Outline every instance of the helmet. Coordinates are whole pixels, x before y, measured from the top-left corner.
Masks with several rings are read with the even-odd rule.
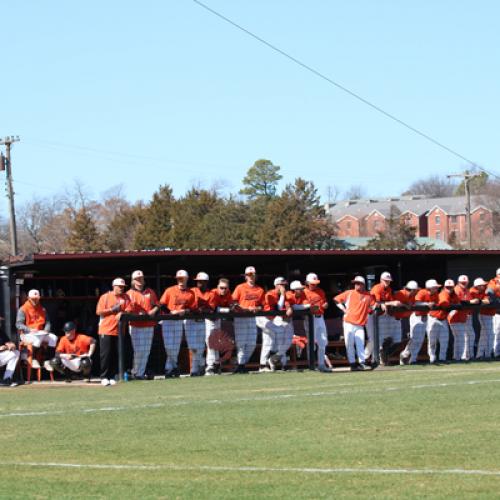
[[[76,330],[76,326],[74,322],[73,321],[69,321],[64,324],[63,329],[64,332],[67,333],[73,330]]]

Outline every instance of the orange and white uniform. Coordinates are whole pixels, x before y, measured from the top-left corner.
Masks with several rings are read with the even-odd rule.
[[[465,359],[466,326],[467,319],[470,314],[465,310],[461,309],[459,310],[454,310],[450,311],[447,317],[450,328],[454,337],[453,358],[456,362]],[[455,292],[451,297],[450,304],[459,304],[462,302]]]
[[[472,309],[463,309],[462,312],[467,315],[465,326],[465,342],[463,358],[461,359],[469,360],[474,358],[475,331],[473,326],[472,315]],[[462,286],[460,283],[455,286],[455,292],[461,302],[467,302],[471,299],[469,290],[466,286]]]
[[[238,365],[245,365],[252,355],[256,347],[257,331],[256,317],[234,317],[235,342],[237,349],[237,355]],[[246,282],[237,285],[232,295],[233,300],[243,309],[258,308],[263,308],[265,301],[265,292],[260,286],[256,285],[252,286]]]
[[[26,343],[32,345],[36,348],[40,347],[42,343],[46,343],[50,347],[55,347],[57,343],[58,337],[52,333],[50,333],[51,325],[45,308],[39,303],[35,305],[28,299],[18,310],[16,321],[16,329],[20,332],[21,340]]]
[[[324,317],[324,309],[323,304],[327,303],[326,294],[321,288],[317,287],[313,290],[307,287],[304,290],[305,297],[307,302],[310,306],[311,313],[313,314],[314,334],[314,339],[317,350],[317,361],[319,370],[324,369],[325,365],[325,355],[328,342],[328,334]],[[306,322],[306,327],[308,327],[308,322]]]
[[[435,363],[437,359],[437,346],[439,343],[439,361],[446,361],[449,338],[448,322],[447,321],[448,311],[444,310],[431,310],[429,313],[429,318],[427,326],[428,344],[428,352],[430,363]],[[444,288],[438,295],[436,305],[438,306],[447,307],[451,305],[452,298],[450,292]]]
[[[161,322],[162,324],[162,334],[167,357],[165,367],[166,374],[176,369],[178,365],[178,357],[180,349],[185,322],[187,320],[165,320]],[[177,313],[181,311],[195,311],[197,308],[197,299],[192,289],[188,288],[180,288],[179,285],[173,285],[165,290],[160,299],[160,303],[168,309],[170,313]]]
[[[476,355],[476,359],[490,359],[494,353],[494,342],[495,338],[493,323],[496,312],[496,308],[490,308],[484,307],[480,309],[478,316],[481,328]],[[486,290],[482,291],[475,287],[472,287],[469,291],[471,300],[478,299],[482,301],[491,297],[486,292]]]
[[[343,304],[346,311],[343,318],[343,323],[344,339],[349,363],[352,365],[356,363],[356,352],[358,361],[361,365],[365,363],[365,349],[364,344],[365,338],[364,331],[364,327],[367,323],[369,314],[375,304],[375,298],[367,291],[348,290],[334,297],[334,301],[339,304]]]
[[[67,359],[63,357],[61,359],[62,364],[67,368],[75,372],[79,372],[81,368],[81,359],[79,356],[89,355],[90,347],[94,342],[93,338],[80,333],[76,333],[72,341],[66,336],[62,337],[57,345],[56,352],[60,354],[69,354],[77,356],[73,359]]]
[[[500,311],[497,311],[493,319],[494,343],[494,357],[500,357]],[[488,283],[487,290],[491,297],[493,297],[498,301],[500,301],[500,268],[497,271],[497,276],[491,279]]]

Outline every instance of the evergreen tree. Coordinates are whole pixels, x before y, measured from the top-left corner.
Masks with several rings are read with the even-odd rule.
[[[274,164],[269,160],[263,159],[259,159],[249,169],[243,181],[244,188],[240,190],[240,194],[246,195],[250,200],[261,197],[268,199],[276,196],[278,182],[282,179],[282,175],[279,173],[280,167]]]
[[[68,250],[73,251],[94,251],[102,249],[102,240],[97,229],[95,222],[89,211],[84,206],[75,213],[69,228],[69,237],[67,243]]]

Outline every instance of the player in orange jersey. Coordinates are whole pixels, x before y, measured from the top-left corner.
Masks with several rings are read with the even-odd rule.
[[[496,276],[489,281],[487,288],[487,293],[490,298],[490,301],[498,306],[500,303],[500,267],[496,271]],[[500,359],[500,310],[497,310],[495,315],[493,319],[494,341],[494,354],[496,359]]]
[[[472,309],[462,309],[462,313],[466,314],[467,316],[465,324],[465,339],[464,352],[461,359],[470,360],[474,359],[475,336],[475,332],[472,319]],[[469,282],[468,276],[464,275],[460,275],[458,278],[458,282],[455,288],[455,292],[459,299],[462,303],[470,301]]]
[[[494,341],[493,318],[496,313],[496,309],[492,308],[482,307],[479,312],[478,317],[481,329],[476,356],[476,359],[490,360],[494,352]],[[474,285],[470,290],[470,304],[480,304],[484,306],[491,304],[491,300],[486,291],[488,284],[483,278],[476,278],[474,281]]]
[[[439,343],[439,362],[447,363],[447,351],[449,340],[449,331],[447,319],[448,311],[444,310],[436,310],[430,309],[427,327],[428,343],[428,352],[430,363],[433,364],[437,361],[437,346]],[[445,281],[444,288],[438,294],[437,300],[435,303],[436,306],[447,307],[451,305],[453,301],[454,291],[455,284],[453,280],[449,279]]]

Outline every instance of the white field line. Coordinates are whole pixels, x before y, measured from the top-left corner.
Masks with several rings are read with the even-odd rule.
[[[134,411],[145,409],[169,408],[192,405],[213,405],[232,404],[263,401],[296,400],[307,398],[335,396],[340,395],[367,394],[402,391],[406,391],[426,389],[438,389],[456,386],[465,386],[500,383],[500,379],[491,379],[489,380],[473,380],[458,382],[447,382],[412,385],[392,386],[380,388],[370,388],[355,390],[351,389],[347,389],[327,391],[319,391],[295,394],[289,393],[231,399],[189,400],[175,401],[160,403],[150,403],[138,405],[120,406],[109,406],[94,408],[89,408],[61,410],[54,410],[27,412],[18,412],[0,413],[0,419],[14,417],[59,416],[57,415],[109,412]]]
[[[425,475],[467,475],[490,476],[500,476],[500,470],[454,469],[424,469],[402,468],[361,468],[339,467],[317,468],[279,467],[233,466],[216,466],[200,465],[196,466],[168,464],[90,464],[43,462],[3,462],[3,465],[22,468],[28,467],[41,468],[80,469],[115,470],[136,470],[141,471],[148,470],[155,471],[159,470],[182,471],[211,472],[229,472],[282,473],[325,474],[402,474]]]

